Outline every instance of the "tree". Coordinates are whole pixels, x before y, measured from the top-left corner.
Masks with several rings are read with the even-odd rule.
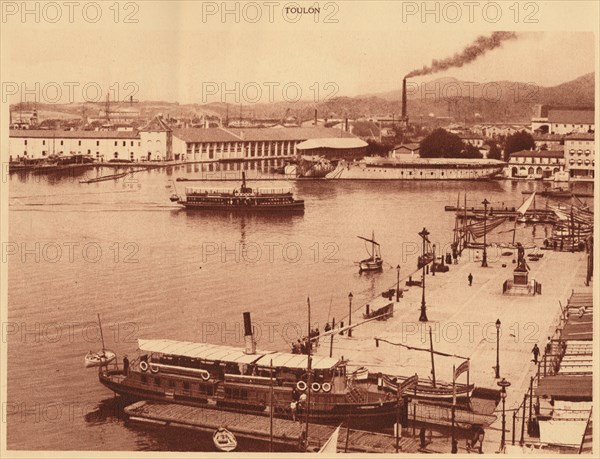
[[[465,158],[476,159],[481,159],[483,156],[477,147],[469,143],[466,143],[462,152],[461,156]]]
[[[423,158],[455,158],[460,157],[465,147],[460,137],[441,128],[437,128],[420,142],[420,156]]]
[[[487,157],[488,159],[492,159],[501,160],[502,158],[502,153],[496,142],[488,140],[484,143],[490,147]]]
[[[505,161],[510,154],[516,152],[524,150],[530,150],[535,148],[535,142],[532,136],[528,133],[524,131],[520,131],[508,136],[505,142]]]

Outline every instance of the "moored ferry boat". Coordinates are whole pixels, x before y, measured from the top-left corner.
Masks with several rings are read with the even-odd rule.
[[[498,160],[486,159],[423,158],[400,158],[366,157],[359,161],[352,162],[340,161],[335,169],[326,175],[326,179],[355,179],[378,180],[476,180],[492,178],[501,174],[505,166],[504,162]]]
[[[283,211],[304,212],[304,201],[294,197],[291,189],[283,189],[253,188],[246,186],[245,172],[242,172],[242,186],[238,189],[213,189],[193,187],[185,187],[185,196],[180,196],[176,193],[171,196],[171,201],[176,202],[188,209],[205,210],[259,211]]]
[[[349,417],[355,422],[367,424],[387,425],[395,420],[398,404],[403,401],[372,379],[363,379],[347,373],[347,361],[312,355],[310,377],[308,371],[308,355],[263,351],[256,351],[228,346],[158,339],[154,340],[139,339],[138,343],[140,354],[126,369],[118,366],[104,366],[99,369],[99,379],[102,384],[119,395],[132,400],[155,400],[195,406],[205,406],[217,409],[269,414],[272,402],[275,417],[292,418],[305,416],[305,406],[309,404],[308,411],[311,422],[329,423],[341,422]]]

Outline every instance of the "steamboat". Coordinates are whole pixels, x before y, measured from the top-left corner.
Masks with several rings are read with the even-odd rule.
[[[304,212],[304,201],[294,198],[291,189],[276,189],[258,188],[254,189],[246,185],[245,172],[242,172],[242,183],[240,189],[213,189],[190,187],[185,187],[185,196],[179,196],[176,191],[169,199],[183,206],[187,209],[206,210],[257,211],[279,211]]]
[[[366,157],[361,160],[353,162],[345,161],[340,161],[335,169],[326,175],[326,179],[353,179],[376,180],[478,180],[494,178],[502,173],[505,163],[499,160],[481,159],[420,158],[416,157],[402,158]]]
[[[152,400],[233,411],[269,415],[272,404],[274,416],[293,419],[307,412],[311,422],[324,423],[341,422],[351,416],[354,422],[365,425],[387,425],[393,422],[402,403],[399,389],[395,394],[371,378],[362,378],[347,371],[347,360],[320,356],[256,350],[249,313],[244,313],[245,348],[162,339],[138,340],[139,355],[126,365],[120,366],[116,363],[99,367],[99,382],[109,389],[129,400]]]

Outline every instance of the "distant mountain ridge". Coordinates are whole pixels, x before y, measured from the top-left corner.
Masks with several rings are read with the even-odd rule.
[[[457,121],[476,122],[529,122],[536,112],[536,105],[568,106],[572,108],[593,108],[595,101],[595,73],[589,73],[573,80],[552,87],[542,87],[530,83],[503,81],[484,83],[463,81],[452,78],[440,78],[419,84],[409,81],[407,106],[409,119],[415,122],[432,115],[439,117],[450,117]],[[262,103],[242,105],[242,117],[247,118],[284,120],[287,115],[303,121],[313,119],[315,108],[320,119],[342,119],[346,117],[353,119],[371,116],[392,116],[399,118],[401,111],[401,89],[392,91],[349,97],[341,96],[317,103],[310,101]],[[204,104],[182,104],[175,102],[153,101],[141,101],[135,104],[145,118],[161,113],[165,116],[190,118],[206,115],[239,119],[239,105],[216,102]],[[60,111],[74,115],[81,115],[83,103],[69,104],[38,104],[40,110]],[[88,104],[90,110],[103,110],[103,104]],[[128,102],[114,103],[113,109],[129,107]]]

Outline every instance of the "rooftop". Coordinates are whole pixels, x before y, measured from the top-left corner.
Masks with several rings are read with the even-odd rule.
[[[548,118],[549,122],[553,123],[576,124],[595,124],[595,114],[594,110],[573,110],[557,109],[553,109],[548,111]]]
[[[95,131],[73,130],[58,130],[28,129],[24,130],[18,129],[10,130],[9,137],[16,138],[35,138],[50,139],[54,138],[61,139],[66,139],[68,138],[75,139],[138,139],[140,135],[135,131]]]
[[[363,148],[369,145],[359,138],[349,137],[331,137],[327,138],[309,139],[299,143],[296,147],[300,150],[304,150],[321,148],[340,149]]]
[[[541,150],[543,151],[535,150],[523,150],[518,152],[512,153],[510,155],[511,158],[516,157],[542,158],[546,157],[549,158],[564,158],[564,151],[554,151],[546,150],[548,151]]]
[[[356,139],[356,137],[349,133],[342,130],[322,127],[295,127],[283,128],[250,128],[246,129],[234,128],[227,129],[223,128],[199,128],[177,129],[173,130],[173,135],[186,142],[224,142],[247,141],[301,141],[311,139],[318,139],[347,138]]]
[[[595,133],[572,133],[574,134],[570,134],[565,137],[566,140],[592,140],[592,142],[595,138]]]

